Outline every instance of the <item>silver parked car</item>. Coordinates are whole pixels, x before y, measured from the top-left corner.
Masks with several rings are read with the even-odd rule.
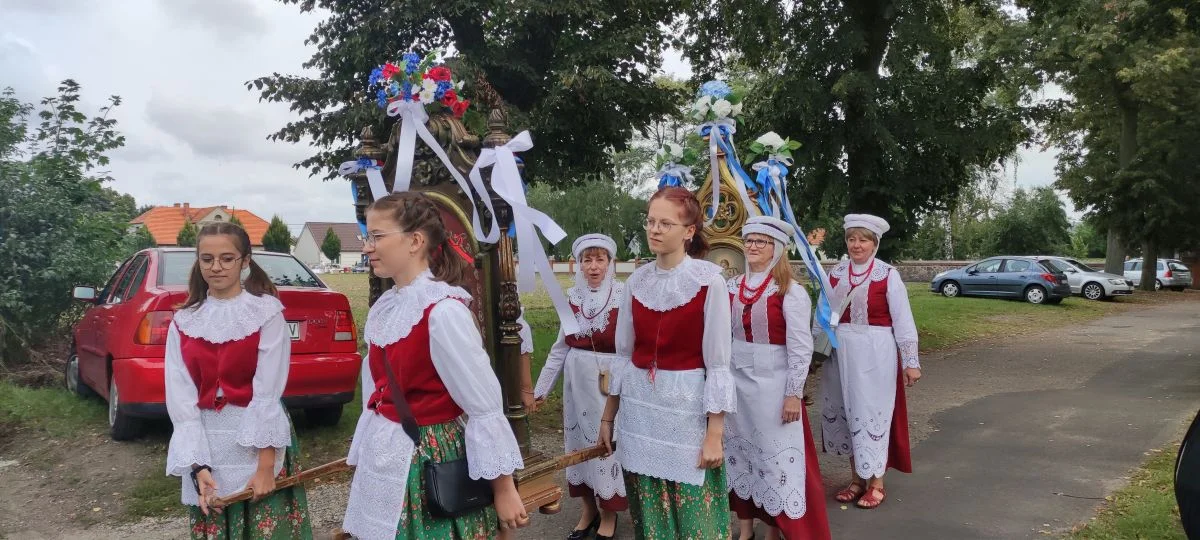
[[[1066,275],[1069,283],[1072,294],[1079,295],[1091,300],[1101,300],[1115,296],[1132,294],[1135,288],[1133,282],[1125,277],[1100,271],[1092,268],[1075,259],[1062,257],[1050,256],[1044,258],[1045,263]]]
[[[1193,285],[1191,271],[1180,261],[1176,259],[1160,259],[1157,262],[1155,290],[1166,288],[1181,291]],[[1124,267],[1124,276],[1133,282],[1134,286],[1139,286],[1141,281],[1142,266],[1143,260],[1139,258],[1126,261]]]

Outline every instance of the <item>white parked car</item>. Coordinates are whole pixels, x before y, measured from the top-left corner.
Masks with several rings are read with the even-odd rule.
[[[1190,270],[1180,260],[1159,258],[1157,261],[1155,290],[1166,288],[1182,291],[1192,285],[1192,276]],[[1140,285],[1143,260],[1138,258],[1124,262],[1124,276],[1133,282],[1135,286]]]
[[[1132,294],[1135,288],[1133,281],[1123,276],[1107,273],[1094,269],[1072,258],[1058,257],[1044,257],[1054,269],[1060,271],[1066,275],[1073,295],[1079,295],[1091,300],[1100,300],[1116,296]]]

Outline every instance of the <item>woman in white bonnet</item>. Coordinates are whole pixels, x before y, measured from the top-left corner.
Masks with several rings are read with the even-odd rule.
[[[732,366],[737,398],[736,412],[728,413],[725,432],[726,460],[730,507],[739,517],[739,540],[753,539],[753,518],[769,524],[768,540],[791,539],[819,540],[831,538],[815,444],[802,398],[814,345],[810,329],[811,301],[806,290],[795,280],[785,251],[796,231],[789,223],[769,216],[750,217],[742,230],[748,272],[727,282],[732,299]]]
[[[577,239],[571,248],[577,265],[574,285],[568,292],[569,302],[580,328],[580,333],[565,336],[561,329],[532,392],[539,406],[553,389],[559,375],[563,374],[563,429],[566,451],[571,452],[595,446],[598,442],[601,417],[607,398],[609,364],[615,353],[615,333],[618,310],[624,294],[624,285],[614,280],[616,244],[612,238],[601,234],[588,234]],[[594,533],[597,539],[611,538],[615,534],[616,512],[628,509],[622,468],[613,455],[568,467],[567,474],[570,495],[582,501],[582,512],[576,527],[568,536],[569,540],[585,539]]]
[[[825,452],[851,456],[852,482],[834,496],[841,503],[855,502],[859,508],[870,509],[878,507],[885,500],[883,477],[887,467],[911,474],[911,464],[904,387],[911,386],[921,378],[917,332],[904,283],[894,267],[875,258],[881,237],[890,227],[884,219],[867,214],[851,214],[844,217],[845,238],[849,260],[841,261],[830,273],[831,295],[830,304],[839,323],[836,332],[838,348],[823,369],[822,392],[822,433]]]

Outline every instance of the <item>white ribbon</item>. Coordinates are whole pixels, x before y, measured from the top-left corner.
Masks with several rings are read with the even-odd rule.
[[[413,164],[415,157],[415,140],[418,135],[442,162],[470,201],[472,206],[472,222],[475,238],[481,242],[494,243],[499,239],[499,228],[488,192],[482,181],[473,175],[470,184],[456,168],[438,142],[425,125],[429,118],[424,107],[419,101],[393,101],[387,108],[388,116],[401,116],[401,129],[398,147],[393,192],[409,191]],[[482,200],[492,219],[491,233],[484,235],[476,202],[476,195]]]
[[[702,136],[707,128],[709,140],[710,174],[712,179],[712,216],[706,218],[705,225],[711,225],[717,216],[720,202],[720,188],[721,180],[718,164],[718,138],[721,132],[720,127],[725,127],[729,133],[729,145],[731,152],[734,148],[733,135],[736,131],[736,123],[734,119],[728,117],[724,117],[711,122],[707,122],[699,126],[697,132]],[[749,215],[756,215],[755,211],[756,207],[750,199],[742,178],[734,178],[734,184]],[[727,161],[737,157],[731,154],[725,156]],[[738,176],[733,174],[731,169],[731,176]]]
[[[541,275],[543,285],[549,294],[558,316],[564,334],[571,335],[579,333],[578,323],[556,279],[540,240],[538,232],[552,244],[556,244],[566,237],[566,232],[547,215],[529,206],[525,196],[524,187],[514,153],[530,150],[533,146],[529,132],[524,130],[505,145],[483,149],[470,174],[472,185],[483,186],[481,169],[492,165],[491,182],[493,190],[512,208],[513,220],[516,236],[519,263],[517,284],[519,292],[530,292],[536,289],[537,273]],[[494,227],[491,233],[482,242],[495,243],[499,238],[499,229]]]
[[[339,174],[343,176],[348,176],[360,172],[365,172],[373,200],[376,200],[388,194],[383,179],[382,173],[379,166],[375,165],[370,167],[362,167],[357,160],[344,162],[339,167]]]
[[[694,178],[692,174],[692,168],[689,166],[681,165],[672,161],[666,163],[658,172],[658,177],[660,178],[664,176],[673,176],[679,178],[683,181],[694,182]]]

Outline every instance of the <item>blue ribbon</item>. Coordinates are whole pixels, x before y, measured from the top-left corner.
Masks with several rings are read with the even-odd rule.
[[[669,174],[661,174],[658,186],[659,190],[665,187],[682,187],[683,183],[681,178],[677,176]]]
[[[726,162],[732,174],[741,181],[745,190],[754,188],[754,182],[742,167],[730,140],[731,132],[729,125],[715,124],[718,133],[714,140],[726,157]],[[713,125],[704,125],[699,131],[700,137],[710,137]],[[720,178],[713,178],[713,189],[719,189]],[[710,210],[708,217],[710,219],[715,208]]]

